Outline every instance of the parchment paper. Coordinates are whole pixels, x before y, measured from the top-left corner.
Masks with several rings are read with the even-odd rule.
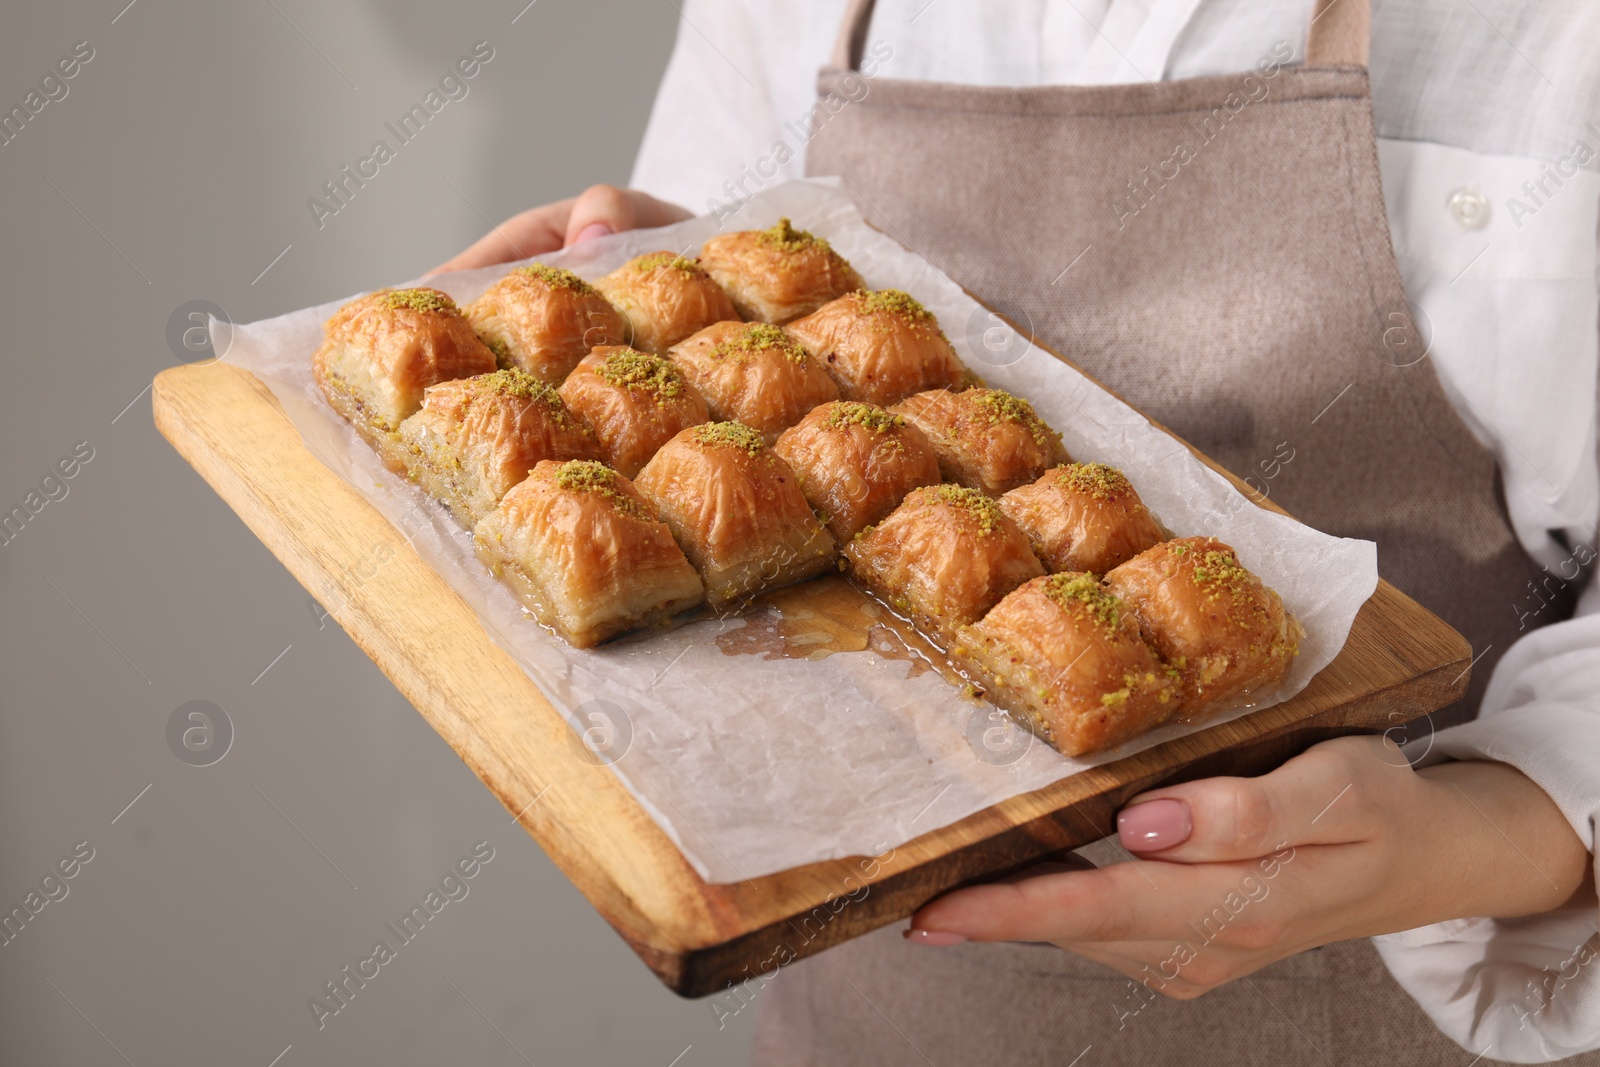
[[[389,519],[480,615],[487,633],[511,654],[590,746],[573,737],[574,751],[611,767],[707,881],[729,883],[828,858],[875,854],[1000,801],[1201,727],[1171,724],[1121,748],[1086,759],[1066,759],[964,697],[934,671],[910,678],[911,664],[863,650],[814,661],[725,655],[714,638],[748,620],[707,621],[591,651],[577,651],[535,624],[474,556],[469,533],[416,487],[390,473],[327,404],[312,380],[309,364],[325,319],[350,298],[219,332],[232,334],[223,359],[249,370],[269,385],[313,452]],[[670,250],[692,255],[717,232],[772,226],[782,215],[830,240],[872,287],[907,290],[934,312],[959,353],[988,383],[1023,395],[1062,436],[1075,459],[1116,464],[1126,472],[1150,508],[1179,536],[1212,534],[1233,545],[1244,563],[1280,593],[1308,635],[1283,687],[1254,705],[1261,708],[1295,694],[1340,651],[1357,610],[1377,586],[1375,544],[1332,537],[1255,506],[1137,413],[1044,351],[1030,347],[925,260],[867,225],[833,182],[804,180],[762,192],[721,223],[707,216],[656,230],[619,234],[538,259],[594,279],[643,251]],[[501,266],[429,279],[465,305],[507,271]]]

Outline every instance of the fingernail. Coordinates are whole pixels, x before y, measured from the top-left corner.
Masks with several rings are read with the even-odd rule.
[[[903,932],[903,936],[912,943],[936,947],[950,946],[968,941],[967,936],[956,933],[944,931],[917,929],[909,929]]]
[[[576,236],[573,243],[578,244],[594,238],[610,235],[615,232],[610,226],[602,222],[595,222],[584,227]]]
[[[1157,851],[1181,844],[1190,837],[1192,830],[1191,816],[1186,804],[1176,799],[1159,799],[1137,804],[1122,810],[1118,816],[1118,833],[1122,845],[1131,851]]]

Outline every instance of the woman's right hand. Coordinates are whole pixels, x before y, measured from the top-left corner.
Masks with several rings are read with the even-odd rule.
[[[691,217],[691,212],[672,203],[659,200],[643,192],[606,185],[594,185],[575,197],[532,208],[508,219],[458,255],[428,272],[430,274],[488,266],[550,252],[599,236],[631,229],[662,226]]]

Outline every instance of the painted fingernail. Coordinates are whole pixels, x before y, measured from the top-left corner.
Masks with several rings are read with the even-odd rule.
[[[596,222],[588,225],[579,232],[574,240],[574,244],[582,243],[595,238],[611,235],[614,231],[610,226],[602,222]]]
[[[1181,801],[1172,799],[1159,799],[1137,804],[1122,810],[1118,816],[1118,833],[1122,845],[1131,851],[1157,851],[1181,844],[1191,836],[1192,822],[1188,806]]]
[[[968,941],[967,936],[956,933],[944,931],[916,929],[907,929],[903,935],[910,943],[938,947],[949,946],[958,944]]]

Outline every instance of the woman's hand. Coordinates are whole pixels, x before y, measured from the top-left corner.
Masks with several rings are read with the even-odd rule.
[[[1388,738],[1350,737],[1320,743],[1262,778],[1213,778],[1159,789],[1136,798],[1119,814],[1120,843],[1143,858],[1095,869],[1020,875],[1004,882],[954,891],[917,911],[907,938],[937,946],[964,941],[1046,941],[1102,963],[1177,999],[1191,998],[1292,954],[1334,941],[1409,929],[1452,918],[1525,916],[1556,909],[1592,886],[1590,856],[1553,802],[1531,780],[1509,765],[1486,762],[1445,763],[1416,773]]]
[[[597,184],[586,189],[581,195],[527,210],[506,220],[457,256],[433,269],[429,274],[487,266],[546,253],[596,237],[631,229],[662,226],[691,217],[690,211],[638,191]]]

